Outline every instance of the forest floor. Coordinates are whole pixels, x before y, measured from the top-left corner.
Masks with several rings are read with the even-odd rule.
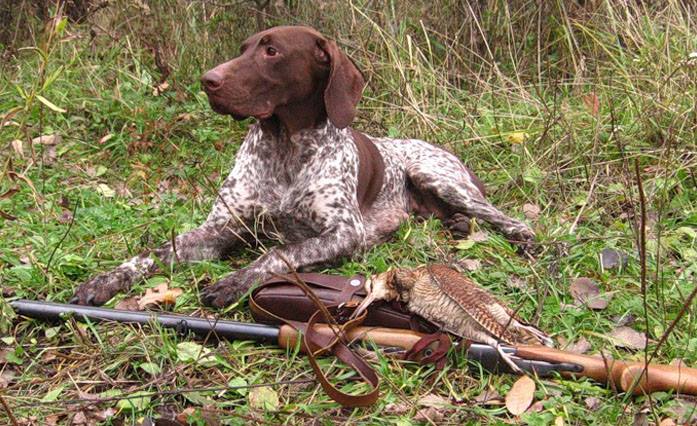
[[[695,398],[658,391],[649,397],[625,395],[588,379],[536,378],[532,406],[517,416],[504,405],[516,376],[471,373],[463,356],[453,351],[443,371],[381,356],[373,364],[382,380],[379,403],[367,408],[343,409],[321,390],[306,359],[296,352],[246,341],[210,343],[166,329],[69,321],[53,324],[13,317],[6,303],[21,298],[67,302],[78,284],[148,248],[153,248],[200,224],[205,218],[249,124],[213,113],[197,81],[201,72],[236,53],[238,43],[255,30],[233,25],[250,11],[211,6],[205,21],[195,21],[197,11],[180,5],[181,17],[124,5],[101,9],[90,24],[75,24],[55,16],[4,59],[0,76],[0,369],[0,424],[146,424],[147,419],[177,418],[190,424],[319,424],[505,423],[548,424],[668,424],[697,420]],[[637,9],[609,6],[584,19],[566,16],[548,42],[571,46],[541,59],[534,41],[509,50],[508,63],[481,56],[482,67],[453,74],[460,50],[444,48],[456,42],[415,19],[404,25],[389,19],[394,10],[364,12],[342,5],[327,33],[355,24],[363,35],[339,40],[370,79],[355,126],[371,134],[418,137],[441,145],[460,156],[486,184],[490,200],[506,213],[530,223],[537,235],[535,258],[519,255],[513,245],[484,224],[475,224],[473,238],[455,238],[436,220],[406,222],[390,241],[323,271],[342,275],[369,274],[432,262],[452,263],[553,337],[559,348],[632,360],[655,354],[654,363],[697,365],[697,311],[689,303],[697,284],[697,28],[694,15],[673,0],[645,20]],[[157,308],[173,312],[251,322],[246,299],[222,311],[206,308],[198,301],[201,289],[261,255],[261,249],[249,248],[230,260],[163,267],[159,273],[106,303],[109,308],[161,285],[182,290],[174,304]],[[175,38],[179,46],[160,44],[161,51],[139,38],[137,20],[117,20],[130,12],[158,18],[144,33]],[[326,357],[319,363],[341,382],[345,391],[360,391],[352,372]],[[225,44],[211,46],[215,28],[236,28]],[[575,291],[600,293],[602,301],[590,308]],[[496,56],[507,40],[504,20],[500,43],[481,48]],[[497,10],[479,23],[491,29]],[[646,237],[644,256],[640,248],[641,233]],[[210,56],[196,56],[198,46]],[[378,15],[391,23],[379,26]],[[646,197],[640,201],[639,182]]]

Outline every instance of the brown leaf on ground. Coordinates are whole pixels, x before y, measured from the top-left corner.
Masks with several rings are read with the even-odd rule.
[[[586,397],[584,401],[585,404],[588,409],[588,410],[593,411],[597,410],[600,406],[601,402],[599,398],[593,397]]]
[[[533,221],[536,221],[539,217],[541,211],[540,207],[535,204],[529,204],[529,203],[523,205],[523,212],[526,218]]]
[[[47,426],[55,426],[58,424],[59,416],[57,415],[49,415],[44,418],[44,425]]]
[[[473,272],[481,268],[481,262],[477,259],[465,259],[461,261],[462,266],[468,271]]]
[[[64,224],[70,223],[73,219],[73,215],[71,211],[67,210],[63,210],[61,214],[58,218],[58,222]]]
[[[509,287],[517,289],[524,290],[528,289],[528,285],[526,281],[520,277],[516,276],[517,275],[513,275],[508,278],[507,283]]]
[[[529,376],[521,376],[514,384],[505,397],[506,406],[509,412],[514,415],[517,416],[525,412],[531,404],[533,400],[536,387],[535,383]]]
[[[384,414],[395,415],[399,415],[404,414],[410,411],[411,405],[404,402],[399,402],[397,403],[391,403],[386,406],[384,410]]]
[[[118,309],[132,311],[137,311],[141,310],[139,303],[139,299],[137,296],[135,297],[128,298],[121,301],[116,304],[115,309]]]
[[[697,398],[684,396],[675,399],[667,411],[678,424],[695,424],[697,421]]]
[[[484,231],[480,230],[471,234],[468,238],[469,239],[475,242],[484,242],[488,240],[488,234]]]
[[[209,409],[200,408],[198,414],[203,421],[205,421],[206,425],[216,426],[220,424],[220,420],[216,412]],[[189,417],[196,415],[197,409],[194,407],[188,407],[176,416],[175,420],[183,425],[189,424]]]
[[[583,101],[589,113],[594,116],[597,116],[599,111],[600,105],[598,96],[594,91],[588,94],[583,96]]]
[[[585,337],[581,337],[579,340],[565,348],[566,351],[575,353],[579,354],[583,354],[589,351],[592,346]]]
[[[669,418],[665,418],[660,421],[659,426],[675,426],[677,425],[674,420],[673,420]]]
[[[11,145],[16,155],[20,158],[24,158],[24,154],[23,141],[19,139],[16,139],[11,142]]]
[[[449,400],[441,396],[433,394],[429,394],[422,397],[418,399],[418,405],[428,407],[437,408],[441,408],[446,407],[451,404]]]
[[[155,304],[174,304],[177,297],[183,293],[183,290],[178,288],[169,289],[167,283],[162,283],[154,288],[146,290],[146,294],[138,300],[138,305],[141,310],[145,309],[147,306]]]
[[[642,350],[646,348],[647,343],[647,339],[646,335],[626,326],[622,326],[614,329],[610,332],[609,336],[613,339],[615,346],[637,350]]]
[[[443,412],[436,408],[429,407],[418,410],[413,420],[417,422],[429,422],[438,424],[438,423],[442,422],[445,416]]]
[[[32,139],[32,145],[57,145],[61,143],[63,138],[58,133],[50,135],[43,135]]]
[[[71,424],[76,425],[84,425],[88,424],[88,421],[86,416],[84,412],[83,411],[79,411],[73,416]]]
[[[544,402],[542,401],[536,401],[525,411],[528,413],[539,413],[543,411],[544,409]]]
[[[16,375],[14,371],[6,368],[0,374],[0,390],[9,386],[9,384],[13,382]]]
[[[601,295],[598,285],[591,279],[584,277],[578,277],[570,286],[569,290],[577,305],[586,305],[588,308],[596,310],[604,310],[607,306],[611,297],[608,293]]]

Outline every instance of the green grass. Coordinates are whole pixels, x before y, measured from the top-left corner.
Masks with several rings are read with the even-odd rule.
[[[539,205],[540,217],[529,221],[538,235],[540,251],[533,261],[516,254],[515,248],[489,228],[486,241],[462,245],[435,220],[405,223],[391,241],[325,271],[344,274],[381,272],[391,267],[478,259],[482,265],[470,276],[562,342],[589,340],[593,351],[640,361],[645,353],[618,349],[608,337],[619,316],[630,314],[637,319],[630,327],[649,333],[651,354],[697,283],[697,109],[697,63],[688,56],[697,50],[695,10],[674,0],[659,7],[553,2],[491,1],[481,9],[443,0],[435,8],[421,2],[332,4],[330,15],[316,3],[273,7],[266,24],[308,22],[340,41],[370,79],[355,126],[373,134],[408,135],[441,144],[460,156],[487,183],[492,201],[510,215],[523,218],[523,204]],[[0,143],[0,281],[5,301],[17,298],[66,301],[80,282],[203,221],[246,130],[246,124],[213,114],[197,82],[202,71],[234,54],[237,44],[254,31],[254,12],[247,8],[172,2],[149,2],[149,12],[132,2],[106,7],[82,24],[40,24],[23,15],[32,31],[7,48],[0,81]],[[70,322],[59,325],[5,318],[0,353],[0,394],[19,421],[69,423],[78,412],[96,420],[108,410],[115,415],[103,424],[130,423],[196,408],[190,424],[204,424],[206,414],[235,425],[255,422],[409,424],[416,420],[421,397],[434,393],[451,401],[442,421],[456,424],[507,423],[551,424],[559,417],[567,424],[630,424],[647,406],[649,422],[675,416],[675,396],[629,397],[586,380],[538,379],[536,400],[543,401],[541,410],[515,419],[503,407],[478,404],[474,398],[488,388],[505,396],[515,377],[471,374],[461,355],[452,354],[444,372],[381,357],[374,365],[382,378],[380,401],[366,409],[340,409],[314,382],[272,385],[280,381],[313,379],[310,366],[300,354],[247,342],[204,344],[214,355],[208,363],[181,357],[191,340],[168,330]],[[180,313],[214,313],[198,303],[199,290],[260,255],[251,248],[229,262],[201,262],[164,271],[112,300],[108,306],[164,281],[185,291],[171,310]],[[667,363],[679,357],[689,366],[697,364],[695,307],[690,307],[658,351],[656,362]],[[634,161],[638,161],[647,200],[648,319],[644,313],[637,242],[638,200]],[[574,306],[568,285],[578,276],[590,277],[614,296],[606,310],[594,311]],[[605,271],[599,267],[599,252],[609,246],[630,255],[625,269]],[[263,409],[249,402],[252,384],[269,384],[279,401]],[[158,46],[171,71],[165,92],[152,94],[161,76],[151,47]],[[327,357],[321,361],[350,390],[356,387],[347,371]],[[251,321],[246,303],[220,313],[222,318]],[[54,149],[29,140],[56,132],[63,140]],[[89,405],[69,401],[97,397],[115,399]],[[167,394],[163,391],[201,387],[197,392]],[[586,408],[588,397],[599,398],[598,408]],[[118,399],[139,392],[149,395],[142,399]],[[23,156],[13,149],[22,140]]]

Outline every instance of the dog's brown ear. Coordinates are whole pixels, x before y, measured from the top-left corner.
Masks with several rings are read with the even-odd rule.
[[[334,41],[319,39],[318,46],[326,56],[330,67],[329,77],[324,94],[324,103],[329,120],[338,128],[347,128],[356,116],[356,106],[362,95],[365,84],[362,74],[349,58],[340,50]]]

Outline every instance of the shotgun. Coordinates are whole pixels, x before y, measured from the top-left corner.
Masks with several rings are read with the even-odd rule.
[[[638,394],[666,391],[697,395],[697,369],[680,366],[650,364],[645,367],[644,363],[619,360],[576,354],[542,346],[503,347],[504,352],[513,356],[512,360],[522,371],[542,377],[558,374],[568,378],[588,377],[598,382],[609,384],[613,389]],[[18,315],[45,321],[56,321],[70,316],[96,321],[108,321],[146,325],[155,323],[164,327],[225,340],[250,340],[279,346],[283,348],[293,348],[302,341],[299,331],[288,325],[278,326],[222,320],[214,320],[183,315],[110,309],[97,307],[26,300],[18,300],[10,303]],[[371,342],[388,353],[409,350],[425,335],[409,330],[374,327],[356,327],[346,333],[349,341],[364,341]],[[496,348],[481,344],[460,342],[471,369],[477,371],[479,367],[493,373],[515,373],[512,369],[500,356]],[[329,337],[334,337],[334,331],[326,324],[316,324],[314,331]]]

